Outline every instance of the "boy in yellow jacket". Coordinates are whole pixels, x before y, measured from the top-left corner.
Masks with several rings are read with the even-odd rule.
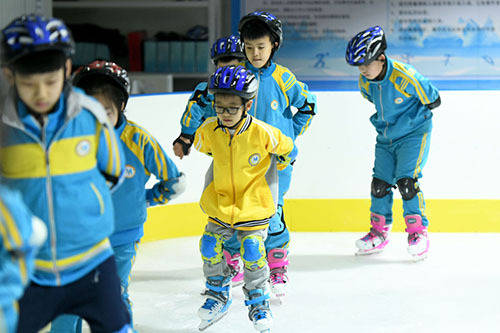
[[[241,245],[241,257],[244,263],[244,283],[245,303],[249,308],[249,317],[258,331],[264,332],[270,329],[272,317],[269,307],[269,289],[268,285],[269,273],[264,246],[269,220],[275,215],[278,197],[277,169],[286,167],[292,158],[293,142],[279,130],[247,114],[251,107],[258,88],[258,81],[252,73],[241,66],[225,66],[217,69],[209,81],[209,92],[215,95],[215,109],[217,117],[209,117],[197,130],[194,143],[196,149],[213,157],[213,161],[206,175],[205,186],[200,202],[201,209],[210,217],[200,242],[204,274],[207,280],[206,300],[197,313],[202,320],[200,330],[207,328],[226,314],[231,303],[231,271],[223,257],[223,242],[231,237],[236,232]]]

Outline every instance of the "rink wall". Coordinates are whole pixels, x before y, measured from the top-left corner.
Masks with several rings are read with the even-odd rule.
[[[292,185],[287,197],[285,215],[292,231],[363,231],[367,229],[369,213],[369,195],[376,133],[368,119],[375,108],[355,91],[336,91],[332,92],[316,92],[318,99],[318,113],[308,131],[296,140],[300,151],[294,170]],[[434,113],[434,129],[432,134],[429,158],[420,183],[427,203],[427,212],[431,225],[430,230],[434,232],[500,232],[500,114],[499,110],[500,94],[495,91],[441,91],[442,105]],[[195,151],[181,161],[172,154],[172,142],[180,132],[179,120],[188,99],[189,94],[165,94],[131,97],[127,110],[128,117],[141,125],[157,138],[169,155],[187,176],[188,188],[182,196],[167,206],[150,208],[148,221],[145,228],[145,240],[150,240],[200,234],[206,221],[197,204],[201,193],[205,172],[210,162],[209,158]],[[396,190],[394,208],[395,230],[404,230],[400,196]]]

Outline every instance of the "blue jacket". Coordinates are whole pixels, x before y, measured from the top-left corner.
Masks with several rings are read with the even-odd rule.
[[[40,126],[38,122],[27,110],[25,105],[12,94],[6,100],[2,117],[2,125],[0,130],[4,137],[0,151],[0,169],[7,185],[20,191],[24,201],[34,214],[46,223],[48,231],[47,241],[43,244],[36,258],[33,281],[41,285],[58,286],[70,283],[80,278],[113,254],[108,238],[114,227],[114,216],[110,190],[107,183],[118,184],[124,172],[124,160],[121,146],[102,106],[95,100],[83,94],[81,90],[74,89],[62,94],[54,112],[44,116],[44,127]]]
[[[143,226],[147,216],[147,207],[165,204],[182,192],[183,178],[175,165],[166,154],[154,137],[141,127],[129,120],[122,114],[119,119],[116,129],[117,134],[120,137],[125,155],[126,165],[125,179],[121,185],[112,195],[115,215],[115,231],[110,238],[112,246],[116,246],[131,242],[138,241],[143,235]],[[155,176],[159,181],[150,189],[145,190],[145,186],[151,175]]]
[[[34,258],[36,247],[32,240],[32,215],[23,202],[20,194],[9,189],[4,186],[0,186],[0,308],[11,305],[13,302],[21,297],[24,289],[33,271],[34,265]]]
[[[396,140],[416,131],[421,132],[429,132],[432,128],[432,114],[431,110],[440,99],[438,90],[433,86],[431,82],[420,74],[410,65],[396,61],[387,57],[387,69],[385,77],[379,81],[370,81],[360,74],[359,81],[359,87],[362,95],[375,105],[377,112],[370,117],[370,120],[378,132],[377,141],[383,143],[391,143]]]
[[[304,133],[308,128],[317,110],[316,105],[316,96],[309,91],[307,85],[297,80],[294,74],[287,68],[273,62],[266,68],[257,69],[248,62],[245,63],[246,68],[256,75],[259,82],[259,90],[252,107],[249,111],[249,114],[281,130],[281,132],[294,140],[298,136]],[[291,107],[297,107],[297,112],[293,114]],[[294,155],[296,155],[296,148],[294,148],[295,152],[291,154],[292,160]]]
[[[304,133],[310,125],[317,110],[316,103],[316,96],[309,91],[307,85],[297,80],[292,72],[287,68],[272,62],[270,66],[264,69],[257,69],[247,61],[244,66],[255,74],[259,82],[259,90],[249,114],[281,130],[281,132],[294,140],[298,136]],[[193,134],[206,118],[217,116],[213,108],[214,98],[208,91],[206,82],[199,83],[190,98],[185,111],[181,119],[182,133]],[[290,156],[293,160],[297,152],[296,146]],[[294,115],[291,109],[292,105],[299,110]]]
[[[212,117],[216,115],[213,105],[214,101],[214,96],[208,92],[208,86],[207,82],[201,82],[196,87],[190,97],[185,110],[181,118],[181,132],[185,134],[193,135],[196,131],[207,118]]]

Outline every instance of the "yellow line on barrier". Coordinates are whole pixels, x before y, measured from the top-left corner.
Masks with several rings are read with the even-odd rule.
[[[291,231],[306,232],[363,232],[369,230],[369,215],[370,199],[288,199],[285,204],[285,218]],[[431,199],[426,201],[426,212],[430,222],[430,232],[467,232],[500,233],[500,200],[465,200]],[[197,202],[187,204],[169,205],[149,208],[143,241],[149,241],[188,236],[200,236],[208,219],[201,211]],[[394,231],[405,231],[401,200],[395,200],[393,209]]]

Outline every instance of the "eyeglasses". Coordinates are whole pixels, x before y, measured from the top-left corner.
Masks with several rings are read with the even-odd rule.
[[[216,113],[221,115],[225,113],[226,112],[231,115],[234,115],[238,113],[238,111],[244,106],[243,104],[237,107],[225,107],[215,106],[215,111]]]

